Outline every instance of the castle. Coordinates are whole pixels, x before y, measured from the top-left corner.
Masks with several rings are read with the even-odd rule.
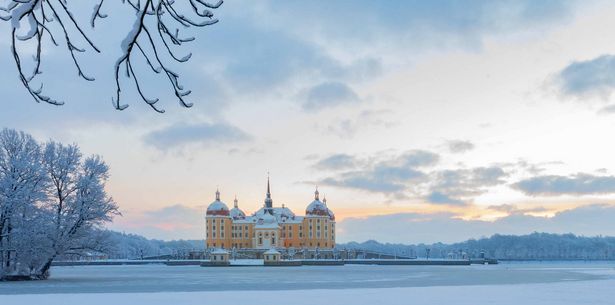
[[[335,245],[335,215],[327,206],[325,197],[321,202],[317,188],[314,194],[314,200],[306,207],[305,216],[297,216],[288,208],[283,205],[279,207],[274,207],[268,177],[266,195],[263,207],[249,217],[238,207],[238,201],[235,197],[233,208],[229,210],[228,206],[220,200],[220,193],[217,189],[215,200],[208,207],[206,213],[206,248],[241,249],[301,248],[312,249],[333,249]]]

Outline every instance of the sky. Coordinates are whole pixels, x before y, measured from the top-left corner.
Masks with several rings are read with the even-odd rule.
[[[204,239],[204,211],[218,187],[223,201],[230,205],[236,195],[243,210],[250,214],[262,206],[268,172],[271,180],[274,206],[284,204],[302,216],[317,186],[338,218],[338,242],[374,240],[405,243],[458,241],[496,234],[523,234],[535,231],[589,235],[615,235],[615,145],[610,137],[615,127],[615,41],[613,37],[615,5],[612,1],[262,1],[227,1],[214,12],[220,23],[196,30],[188,29],[197,39],[179,49],[182,54],[193,53],[189,63],[173,65],[185,87],[191,89],[192,108],[181,107],[165,81],[148,74],[143,61],[134,60],[147,94],[159,96],[164,115],[155,112],[140,100],[129,79],[122,78],[122,101],[130,106],[121,112],[112,107],[114,64],[135,17],[126,6],[103,7],[111,15],[86,30],[103,52],[77,54],[86,72],[96,76],[94,83],[79,79],[66,50],[46,42],[40,79],[46,94],[62,97],[64,106],[35,103],[20,84],[10,49],[10,23],[0,21],[0,93],[0,126],[29,132],[42,142],[51,139],[79,145],[85,154],[100,154],[112,169],[107,189],[123,211],[108,228],[159,239]],[[87,23],[93,5],[85,1],[75,7],[77,19]],[[24,59],[33,54],[33,45],[23,44]]]

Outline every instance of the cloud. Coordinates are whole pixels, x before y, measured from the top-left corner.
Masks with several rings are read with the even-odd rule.
[[[345,154],[335,154],[320,160],[314,165],[315,168],[322,169],[327,169],[332,170],[352,168],[355,164],[355,159],[353,156]]]
[[[548,196],[571,195],[609,194],[615,193],[615,176],[597,176],[583,173],[579,173],[571,176],[566,176],[548,175],[538,176],[522,180],[512,185],[513,188],[531,196]]]
[[[368,191],[385,193],[396,196],[400,196],[402,192],[406,191],[411,183],[418,183],[428,176],[418,168],[433,166],[439,161],[439,155],[425,150],[411,150],[399,155],[376,161],[354,159],[354,164],[361,167],[361,170],[350,171],[342,173],[334,177],[329,177],[322,180],[322,184]]]
[[[462,205],[466,204],[462,200],[454,199],[445,194],[438,191],[434,191],[425,198],[429,203],[440,204]]]
[[[426,199],[432,203],[441,203],[460,204],[464,199],[468,199],[486,192],[488,187],[504,184],[507,182],[503,179],[510,175],[500,167],[496,166],[488,167],[477,167],[469,169],[457,169],[453,170],[449,169],[432,172],[430,178],[430,187],[431,193]]]
[[[505,178],[510,175],[501,167],[497,166],[451,169],[425,170],[438,164],[440,160],[440,155],[426,150],[411,150],[400,154],[382,159],[377,157],[362,159],[352,157],[353,170],[339,173],[321,180],[321,184],[380,193],[396,198],[406,198],[413,196],[434,204],[441,204],[460,205],[468,203],[473,197],[484,193],[491,187],[506,183]],[[329,162],[346,164],[351,156],[335,156],[331,160],[327,158],[321,160],[316,164]]]
[[[300,36],[323,38],[341,48],[345,48],[354,53],[359,53],[369,47],[385,45],[414,50],[458,46],[474,48],[480,45],[484,36],[495,34],[505,34],[526,31],[536,31],[567,20],[574,8],[573,1],[534,1],[530,0],[512,1],[472,1],[462,3],[454,0],[432,1],[363,1],[342,1],[328,2],[325,6],[319,1],[285,1],[272,3],[261,11],[265,12],[274,11],[279,22],[296,31]],[[304,25],[296,22],[296,13],[300,10],[302,17],[312,22]]]
[[[232,143],[249,141],[252,137],[240,129],[234,126],[224,123],[200,123],[196,124],[178,123],[165,128],[154,131],[147,134],[143,137],[145,143],[163,151],[184,146],[193,144],[202,145],[208,145],[220,143]]]
[[[343,62],[330,54],[325,47],[298,35],[289,30],[290,25],[273,18],[275,9],[269,10],[265,13],[268,23],[258,17],[266,3],[257,4],[250,2],[229,2],[224,9],[217,12],[221,21],[213,27],[207,29],[207,39],[197,40],[198,46],[194,47],[200,57],[208,61],[202,66],[205,73],[220,80],[240,94],[256,93],[260,95],[288,88],[287,84],[293,84],[298,80],[310,84],[316,84],[331,80],[344,81],[357,81],[371,78],[380,75],[382,68],[379,59],[368,56],[359,56]]]
[[[303,109],[313,111],[321,110],[322,109],[337,106],[342,104],[355,103],[360,101],[360,99],[353,89],[346,84],[341,82],[324,82],[307,90],[305,94],[305,100],[303,104]]]
[[[580,97],[597,96],[607,100],[615,88],[615,55],[603,55],[593,59],[584,61],[576,61],[570,64],[557,74],[557,83],[562,94],[578,98]]]
[[[339,242],[358,241],[373,239],[383,242],[413,243],[455,242],[497,234],[528,234],[536,231],[561,234],[568,233],[591,236],[600,235],[615,235],[615,210],[615,206],[596,204],[581,207],[557,213],[551,218],[527,215],[520,213],[515,213],[494,221],[470,220],[464,220],[452,213],[404,213],[358,218],[348,218],[338,222],[338,236]],[[411,232],[411,234],[391,234],[391,232]]]
[[[451,153],[464,153],[474,149],[476,147],[475,146],[472,142],[468,141],[458,140],[451,140],[446,143],[448,148]]]
[[[598,111],[599,114],[603,114],[607,115],[610,114],[614,114],[615,112],[615,105],[609,105],[602,108]]]
[[[360,129],[365,129],[374,130],[374,128],[383,128],[387,129],[398,125],[398,123],[390,119],[390,117],[385,118],[383,117],[393,112],[389,110],[363,110],[360,114],[353,118],[347,119],[348,118],[336,119],[322,131],[325,134],[333,134],[343,139],[353,138]]]
[[[396,163],[400,166],[417,167],[422,167],[435,165],[440,159],[440,156],[437,154],[429,151],[421,150],[413,150],[407,152],[403,154],[395,161],[392,163]]]
[[[348,188],[357,189],[373,192],[394,193],[398,193],[403,191],[407,188],[406,184],[412,181],[417,181],[422,179],[426,176],[423,172],[409,168],[401,168],[382,165],[376,165],[373,169],[362,171],[346,172],[337,177],[332,177],[326,178],[321,181],[322,184]]]

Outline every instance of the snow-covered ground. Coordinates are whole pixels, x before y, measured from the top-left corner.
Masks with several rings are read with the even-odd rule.
[[[144,304],[152,305],[165,304],[312,304],[316,303],[331,304],[487,304],[615,304],[615,263],[516,263],[487,266],[329,266],[275,268],[259,267],[206,268],[194,266],[171,267],[160,265],[137,266],[59,267],[53,270],[53,277],[50,281],[7,283],[0,283],[0,304],[48,304],[52,305],[83,304],[101,305]]]

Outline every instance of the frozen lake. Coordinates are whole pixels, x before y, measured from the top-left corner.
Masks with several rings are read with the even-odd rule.
[[[498,265],[448,266],[374,266],[352,265],[340,266],[252,267],[208,268],[193,266],[169,266],[161,265],[53,267],[51,279],[47,281],[25,282],[0,282],[0,304],[79,304],[87,300],[87,304],[135,304],[145,302],[152,304],[167,304],[171,302],[178,304],[207,304],[203,300],[219,300],[217,304],[236,304],[241,301],[241,297],[252,299],[256,296],[277,296],[267,302],[249,302],[253,304],[304,304],[300,302],[285,303],[279,296],[296,297],[311,295],[319,295],[330,300],[330,304],[340,304],[352,300],[353,304],[408,304],[407,295],[422,296],[420,300],[414,300],[412,304],[438,304],[451,301],[457,304],[481,304],[483,299],[501,304],[508,304],[509,299],[525,300],[524,304],[550,304],[549,300],[560,300],[551,304],[612,304],[615,294],[610,287],[615,287],[615,263],[506,263]]]

